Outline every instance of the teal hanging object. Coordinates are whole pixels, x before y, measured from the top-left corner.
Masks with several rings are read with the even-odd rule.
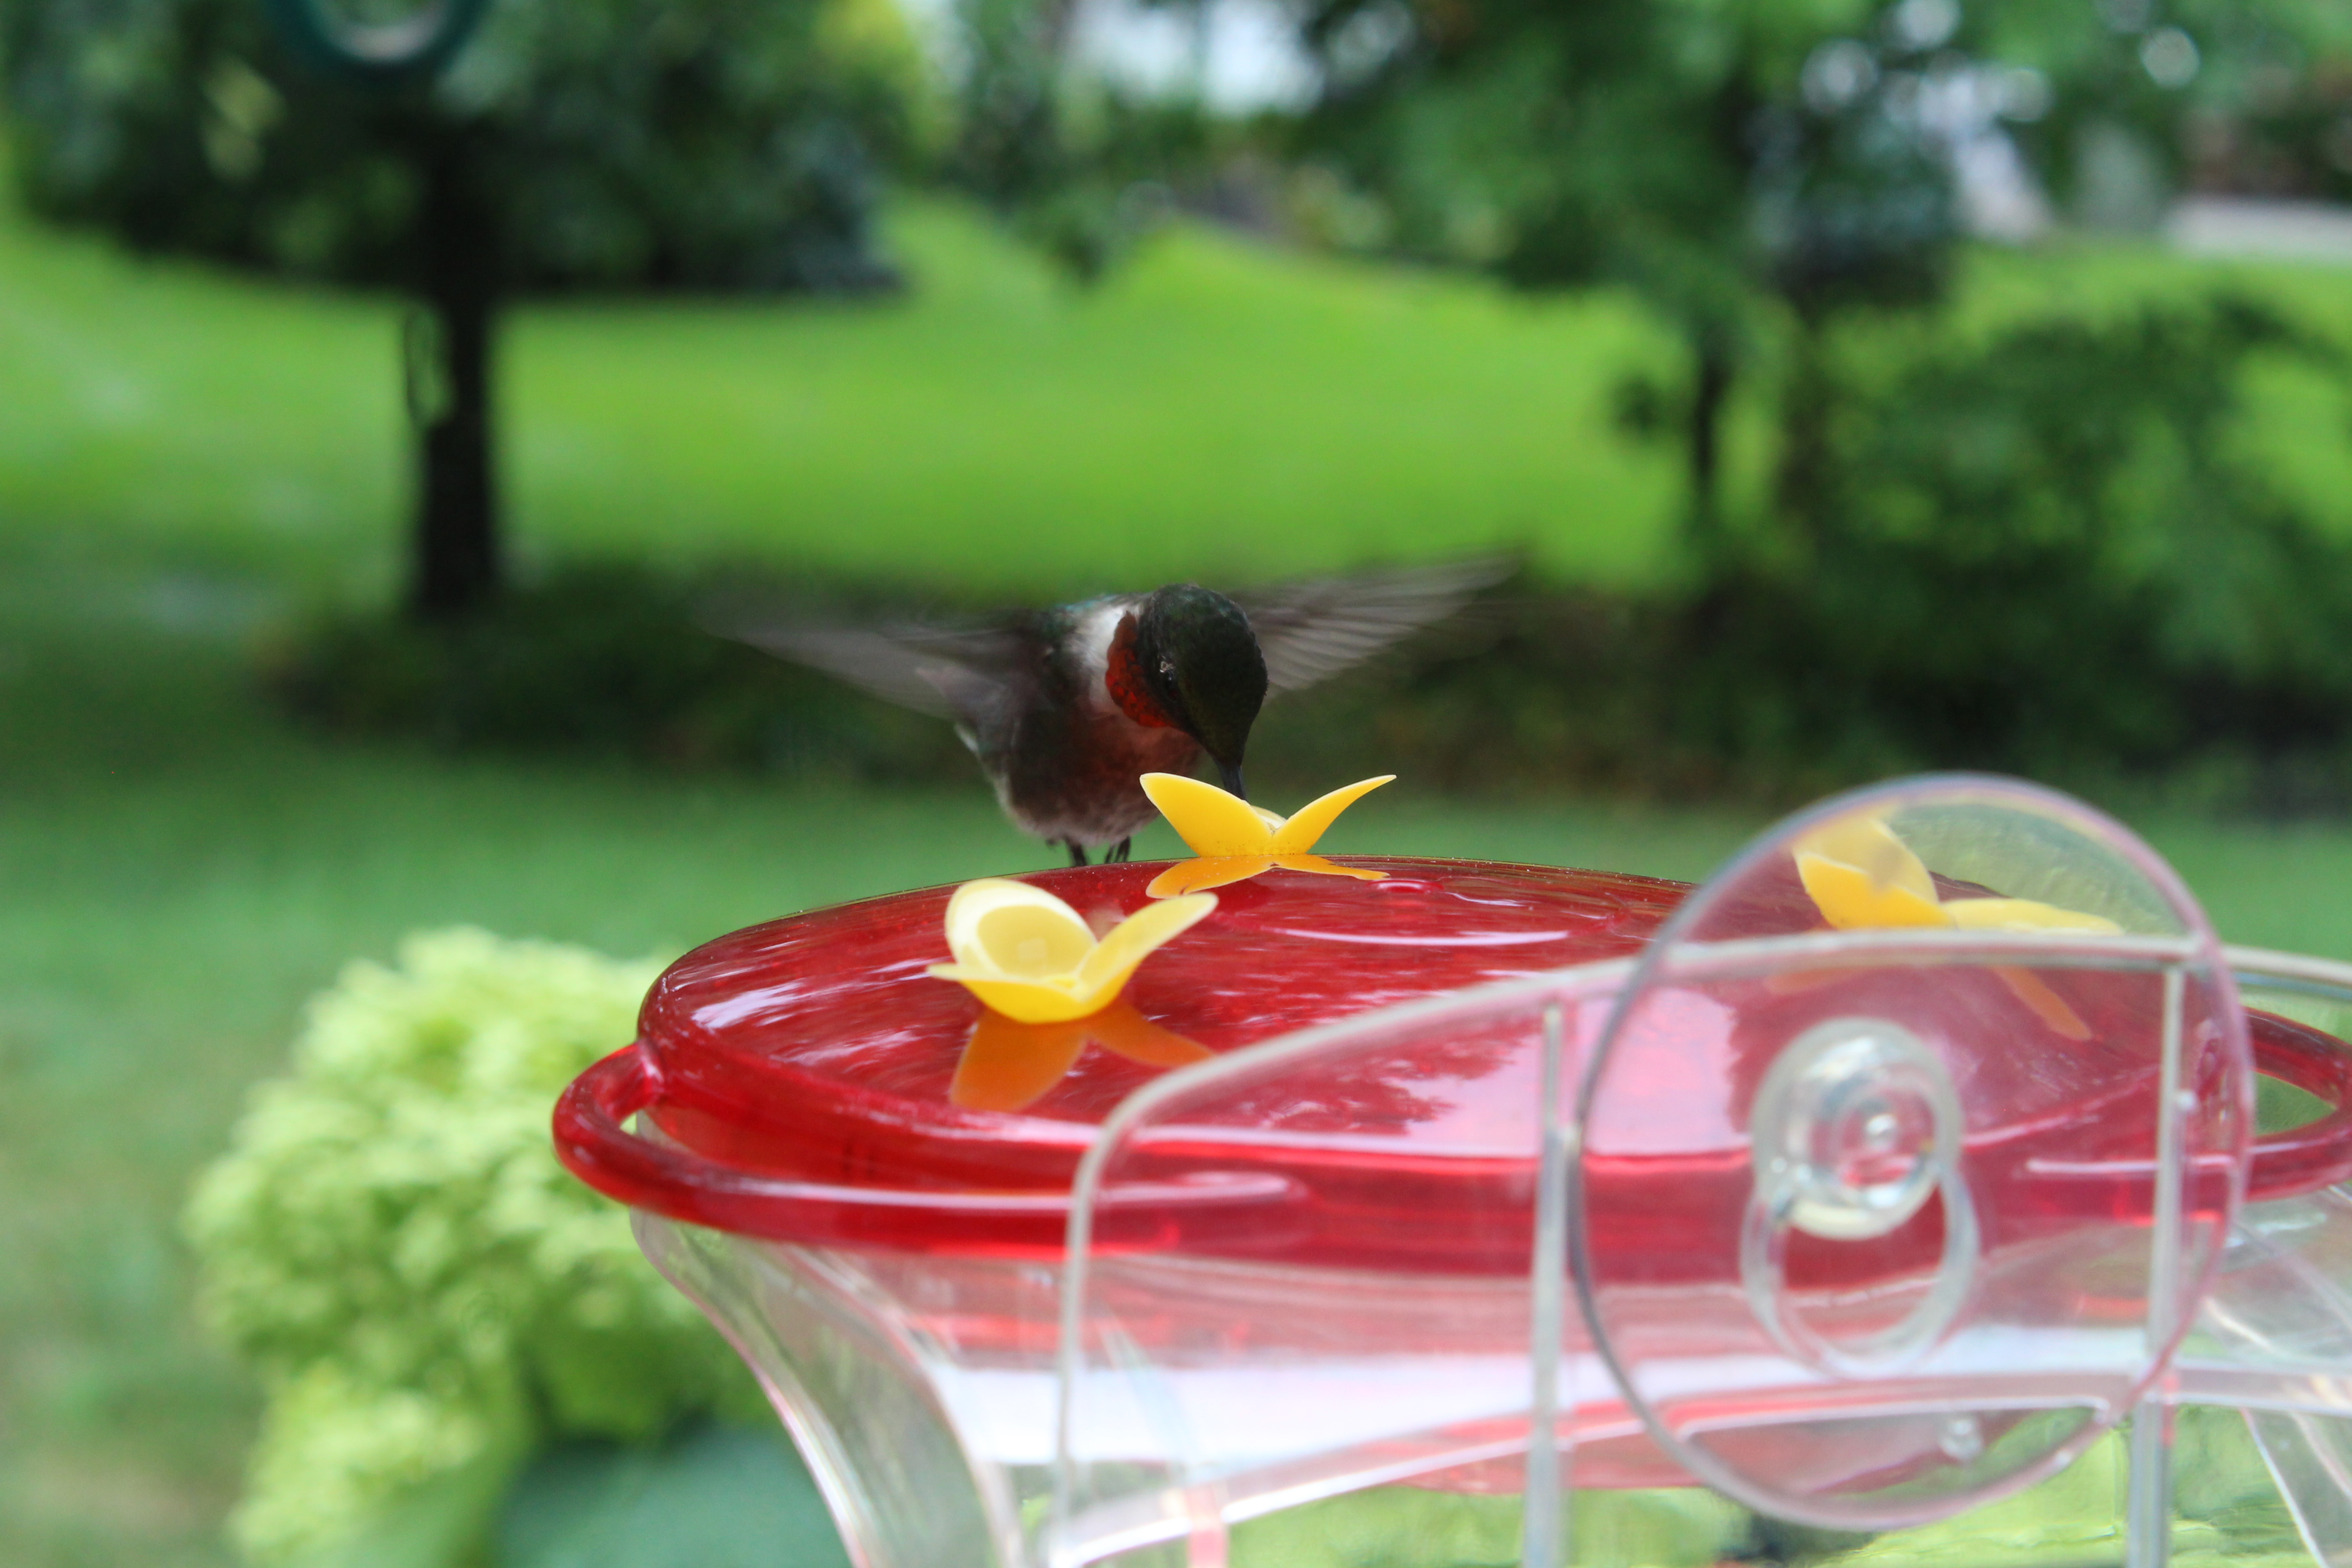
[[[387,88],[431,79],[470,37],[487,8],[488,0],[430,0],[413,16],[388,23],[361,23],[330,14],[326,0],[263,0],[282,39],[296,55],[313,67],[355,85]]]

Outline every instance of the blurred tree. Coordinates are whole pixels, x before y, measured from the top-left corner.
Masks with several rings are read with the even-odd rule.
[[[1772,313],[1791,323],[1776,510],[1801,544],[1816,542],[1829,480],[1827,324],[1854,306],[1923,307],[1938,299],[1967,216],[1961,174],[2000,183],[2021,153],[2041,187],[2093,225],[2152,227],[2195,162],[2267,171],[2269,184],[2310,195],[2352,187],[2352,6],[2336,0],[1307,0],[1304,35],[1324,68],[1325,88],[1304,140],[1358,208],[1348,215],[1356,245],[1488,269],[1525,288],[1630,286],[1675,324],[1691,354],[1686,391],[1629,385],[1619,412],[1636,427],[1680,426],[1688,458],[1691,537],[1703,558],[1725,563],[1717,491],[1721,417],[1748,343]]]
[[[1800,340],[1785,408],[1784,499],[1801,516],[1817,476],[1824,407],[1817,358],[1819,331],[1831,313],[1857,304],[1916,305],[1937,297],[1960,226],[1936,88],[1965,65],[1954,0],[1323,0],[1306,23],[1327,87],[1307,139],[1348,183],[1375,195],[1385,209],[1383,246],[1432,258],[1483,267],[1524,288],[1627,285],[1661,310],[1687,342],[1693,369],[1680,396],[1633,387],[1623,412],[1639,424],[1679,423],[1687,453],[1691,538],[1705,557],[1721,547],[1717,495],[1721,421],[1759,304],[1777,299],[1794,315]]]
[[[1171,210],[1181,192],[1203,184],[1234,137],[1207,107],[1197,87],[1150,94],[1108,79],[1076,58],[1076,0],[957,0],[952,16],[960,61],[957,128],[946,164],[950,180],[988,204],[1012,227],[1080,283],[1094,283]],[[1171,7],[1202,12],[1201,0],[1171,0]]]
[[[184,251],[282,274],[413,290],[423,303],[404,332],[407,403],[419,433],[418,495],[408,592],[412,611],[435,619],[462,615],[493,597],[502,578],[491,429],[494,327],[499,303],[519,290],[595,288],[856,290],[892,283],[871,242],[875,163],[904,136],[919,60],[889,0],[496,0],[476,36],[432,79],[361,91],[294,58],[255,0],[19,0],[0,15],[15,163],[30,206],[51,218],[101,227],[139,249]]]
[[[2336,0],[2085,0],[2056,5],[2044,0],[1975,0],[1985,12],[1987,51],[2019,72],[2014,89],[2035,110],[2021,117],[2017,136],[2046,187],[2086,222],[2117,226],[2152,224],[2164,199],[2186,183],[2251,194],[2352,199],[2352,8]]]

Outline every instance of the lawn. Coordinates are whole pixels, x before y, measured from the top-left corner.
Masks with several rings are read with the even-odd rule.
[[[507,478],[523,560],[590,551],[698,561],[750,557],[1024,595],[1182,576],[1227,581],[1508,547],[1560,577],[1631,585],[1672,570],[1679,468],[1673,449],[1621,434],[1609,415],[1624,377],[1679,375],[1673,342],[1620,297],[1527,299],[1464,279],[1292,255],[1202,229],[1174,229],[1099,289],[1072,288],[961,208],[914,200],[895,210],[890,242],[916,285],[905,297],[870,304],[593,300],[545,301],[512,311],[504,347]],[[127,258],[93,241],[37,231],[0,213],[0,537],[135,548],[174,562],[232,565],[311,591],[381,594],[393,579],[404,500],[394,303]],[[2033,310],[2108,310],[2231,279],[2352,344],[2352,290],[2341,271],[2192,261],[2132,247],[2087,246],[2025,258],[1987,252],[1970,258],[1959,315],[1986,327]],[[2277,368],[2260,378],[2248,438],[2271,469],[2319,515],[2352,531],[2352,411],[2311,375]],[[1749,396],[1734,419],[1734,491],[1757,494],[1769,459],[1761,406]]]
[[[278,1062],[303,999],[354,955],[386,956],[402,931],[456,922],[660,955],[753,919],[863,893],[1051,862],[997,819],[982,791],[850,793],[328,744],[287,731],[250,692],[247,646],[311,595],[378,593],[389,583],[400,494],[391,307],[138,262],[0,222],[0,1561],[37,1568],[226,1563],[216,1524],[235,1489],[251,1392],[193,1327],[174,1220],[190,1172],[218,1151],[246,1091]],[[897,240],[925,286],[906,300],[864,308],[573,303],[522,312],[509,344],[514,497],[526,554],[605,548],[686,561],[749,554],[1044,591],[1070,583],[1198,572],[1276,573],[1524,540],[1559,573],[1633,582],[1663,569],[1673,465],[1607,428],[1609,385],[1626,366],[1667,363],[1660,337],[1617,302],[1532,305],[1444,279],[1308,262],[1205,235],[1181,234],[1097,295],[1072,295],[950,209],[903,212]],[[1638,813],[1583,801],[1475,805],[1414,795],[1410,779],[1351,813],[1327,847],[1521,858],[1698,877],[1759,824],[1730,815]],[[2352,833],[2334,825],[2248,826],[2176,819],[2146,824],[2238,939],[2352,956]],[[2055,287],[2130,272],[2171,287],[2177,263],[2090,254],[1988,266],[1987,310],[2045,266]],[[2269,392],[2289,430],[2324,430],[2326,415],[2292,378]],[[2352,289],[2281,272],[2275,287],[2326,317]]]
[[[592,550],[689,557],[761,554],[863,573],[1034,591],[1157,574],[1262,577],[1364,559],[1423,558],[1525,544],[1564,574],[1632,581],[1652,571],[1675,490],[1672,458],[1615,436],[1605,416],[1612,387],[1627,369],[1672,365],[1663,336],[1618,300],[1531,302],[1460,280],[1304,259],[1191,230],[1176,232],[1105,289],[1078,292],[958,208],[916,202],[898,212],[892,244],[919,284],[903,299],[783,310],[766,302],[564,301],[516,311],[504,347],[513,513],[525,556]],[[89,528],[184,558],[226,559],[326,584],[379,588],[389,575],[401,505],[395,304],[144,263],[0,222],[0,531],[36,537]]]

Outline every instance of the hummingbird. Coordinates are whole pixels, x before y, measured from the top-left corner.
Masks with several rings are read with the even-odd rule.
[[[1478,590],[1508,575],[1508,563],[1482,561],[1299,582],[1231,595],[1190,582],[1011,614],[971,627],[906,625],[867,628],[815,628],[772,623],[724,627],[725,634],[782,658],[825,671],[884,700],[951,721],[988,777],[1004,811],[1024,833],[1066,848],[1072,866],[1087,866],[1089,848],[1103,847],[1105,864],[1129,858],[1132,835],[1156,815],[1138,779],[1148,772],[1192,773],[1203,752],[1216,764],[1223,788],[1246,800],[1244,757],[1252,730],[1269,694],[1301,689],[1366,659],[1410,633],[1449,616]]]

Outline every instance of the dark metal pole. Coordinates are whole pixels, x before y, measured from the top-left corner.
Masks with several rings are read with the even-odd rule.
[[[420,152],[425,187],[418,230],[421,311],[410,321],[404,343],[409,412],[416,440],[417,476],[409,603],[411,614],[426,620],[455,620],[489,602],[500,581],[491,418],[491,386],[498,283],[495,227],[474,182],[462,132],[427,132]],[[483,16],[488,0],[428,0],[415,15],[394,23],[362,25],[332,16],[321,8],[329,0],[262,0],[289,50],[305,64],[361,91],[386,94],[428,83],[467,41]]]

